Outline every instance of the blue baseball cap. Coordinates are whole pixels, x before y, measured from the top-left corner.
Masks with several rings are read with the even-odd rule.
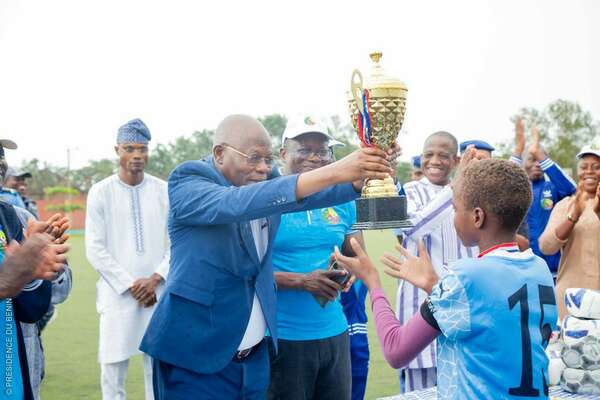
[[[484,141],[480,140],[469,140],[461,143],[460,144],[460,152],[461,154],[465,152],[468,146],[472,145],[478,150],[483,150],[487,151],[492,152],[496,149],[488,143]]]
[[[414,169],[420,169],[421,167],[421,155],[419,155],[411,157],[411,164]]]

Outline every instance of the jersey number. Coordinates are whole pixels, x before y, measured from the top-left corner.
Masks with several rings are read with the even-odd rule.
[[[509,388],[509,395],[528,397],[539,397],[539,390],[533,386],[533,371],[532,360],[531,335],[528,328],[529,314],[527,285],[523,285],[520,289],[511,295],[508,299],[509,310],[512,310],[518,302],[520,305],[520,318],[521,336],[522,358],[521,378],[519,387]],[[552,286],[538,285],[539,298],[541,313],[539,327],[544,346],[546,345],[552,332],[552,328],[549,323],[543,324],[544,318],[544,305],[557,305]],[[548,396],[548,386],[543,371],[542,371],[544,395]]]

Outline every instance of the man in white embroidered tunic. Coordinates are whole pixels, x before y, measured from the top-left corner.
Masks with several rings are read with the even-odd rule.
[[[141,120],[135,119],[119,128],[115,150],[119,158],[119,172],[93,185],[88,194],[87,203],[85,240],[87,257],[90,263],[101,275],[97,285],[97,310],[100,315],[99,350],[98,359],[101,366],[101,384],[103,400],[116,400],[125,399],[125,380],[130,356],[140,353],[138,349],[169,268],[169,242],[167,230],[168,202],[166,182],[143,172],[148,160],[148,143],[151,137],[149,130]],[[151,358],[144,354],[145,400],[153,399]]]

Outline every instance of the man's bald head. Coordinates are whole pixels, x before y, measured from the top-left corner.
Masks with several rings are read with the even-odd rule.
[[[266,180],[270,174],[273,161],[273,156],[270,137],[263,125],[254,118],[246,115],[229,115],[217,127],[213,141],[213,158],[216,166],[226,178],[235,186],[241,186]]]
[[[237,148],[242,151],[245,148],[255,145],[264,145],[271,146],[271,140],[269,134],[261,123],[251,116],[240,114],[233,114],[223,119],[216,129],[213,141],[213,146],[224,144],[228,144]]]

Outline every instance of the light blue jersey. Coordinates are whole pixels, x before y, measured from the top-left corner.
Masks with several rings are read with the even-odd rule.
[[[495,247],[476,259],[465,259],[458,261],[434,288],[429,298],[430,308],[442,334],[438,338],[438,399],[548,399],[548,359],[544,351],[552,330],[557,321],[557,310],[552,277],[544,260],[535,255],[531,251],[519,252],[516,245]]]
[[[329,263],[329,258],[336,245],[341,249],[346,236],[352,233],[351,226],[356,221],[356,214],[354,201],[337,206],[282,215],[281,222],[274,244],[273,259],[273,267],[276,272],[289,272],[307,274],[318,269],[325,270]],[[287,340],[314,340],[332,337],[341,334],[349,328],[339,299],[328,303],[323,309],[308,291],[279,289],[277,295],[277,321],[279,338]]]

